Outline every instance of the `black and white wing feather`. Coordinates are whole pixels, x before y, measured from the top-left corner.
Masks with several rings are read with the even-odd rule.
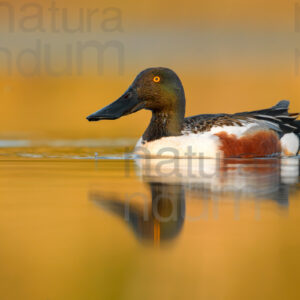
[[[189,117],[184,120],[183,132],[192,132],[196,133],[209,131],[212,127],[237,126],[242,126],[251,123],[255,123],[262,126],[264,128],[272,129],[282,135],[293,132],[300,133],[300,121],[296,120],[300,113],[288,113],[289,101],[285,100],[282,100],[272,107],[267,109],[233,114],[212,114],[200,115]]]

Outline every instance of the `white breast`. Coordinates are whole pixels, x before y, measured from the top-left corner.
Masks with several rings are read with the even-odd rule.
[[[204,133],[200,134],[193,134],[178,136],[166,137],[156,140],[142,144],[142,139],[140,139],[135,148],[135,153],[143,157],[149,157],[147,156],[158,157],[199,157],[214,158],[218,156],[219,141],[218,137],[209,133]]]

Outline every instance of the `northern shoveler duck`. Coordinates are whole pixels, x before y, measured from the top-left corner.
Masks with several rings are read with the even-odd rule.
[[[139,74],[125,93],[116,101],[87,117],[88,121],[111,120],[134,113],[142,109],[152,110],[152,117],[150,123],[136,147],[136,153],[143,156],[174,157],[205,157],[210,158],[221,157],[262,157],[283,155],[288,156],[297,155],[299,151],[300,121],[296,121],[299,113],[288,113],[289,101],[285,100],[270,108],[261,110],[231,114],[222,113],[218,114],[203,114],[185,118],[185,95],[182,83],[176,73],[170,69],[159,67],[146,69]]]

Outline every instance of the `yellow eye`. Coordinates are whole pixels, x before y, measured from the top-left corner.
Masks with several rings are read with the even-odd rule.
[[[153,79],[153,81],[157,83],[161,81],[159,80],[161,80],[159,76],[155,76]]]

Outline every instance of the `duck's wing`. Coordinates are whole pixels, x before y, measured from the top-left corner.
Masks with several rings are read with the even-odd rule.
[[[300,133],[300,121],[296,121],[296,120],[300,113],[288,113],[289,101],[285,100],[282,100],[272,107],[267,109],[231,114],[210,114],[198,115],[185,118],[183,128],[183,132],[190,132],[197,133],[210,131],[213,127],[236,126],[244,126],[251,123],[254,123],[264,128],[272,129],[281,134],[293,132]]]

